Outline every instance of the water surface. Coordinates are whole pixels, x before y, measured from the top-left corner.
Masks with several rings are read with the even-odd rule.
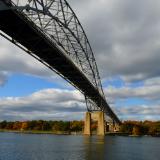
[[[148,137],[131,137],[109,136],[104,137],[96,136],[89,137],[87,136],[75,136],[71,135],[67,136],[61,135],[50,135],[26,134],[4,133],[0,133],[0,160],[104,160],[160,160],[160,138]]]

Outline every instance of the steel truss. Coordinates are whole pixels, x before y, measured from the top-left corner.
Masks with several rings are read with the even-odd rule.
[[[101,96],[105,99],[104,93],[103,91],[101,82],[97,66],[93,52],[87,37],[82,26],[77,17],[70,6],[66,0],[5,0],[5,3],[11,4],[12,7],[8,9],[17,10],[22,13],[39,28],[40,31],[44,34],[66,54],[83,73],[95,87],[99,92]],[[86,102],[88,111],[103,110],[103,106],[97,106],[90,98],[85,95]],[[33,56],[30,52],[24,49],[26,51]],[[14,42],[16,44],[19,46],[18,44]]]

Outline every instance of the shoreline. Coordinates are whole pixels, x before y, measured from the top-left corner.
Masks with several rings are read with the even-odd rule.
[[[46,134],[61,135],[82,135],[82,132],[76,132],[62,131],[44,131],[32,130],[26,131],[12,130],[0,130],[0,133],[4,133],[2,132],[6,133],[10,133],[25,134]]]
[[[10,130],[0,130],[0,133],[9,133],[24,134],[41,134],[56,135],[83,135],[83,133],[81,132],[70,132],[68,131],[69,132],[65,131],[67,132],[62,131],[58,131],[54,132],[55,131],[40,131],[34,130],[30,131],[26,131]],[[115,132],[117,133],[111,132],[109,132],[104,135],[106,136],[117,136],[132,137],[160,137],[160,135],[131,135],[127,133]],[[93,136],[97,134],[92,134]]]

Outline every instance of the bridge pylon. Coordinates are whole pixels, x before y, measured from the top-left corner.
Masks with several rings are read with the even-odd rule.
[[[84,135],[89,135],[93,134],[91,132],[91,125],[92,115],[93,117],[95,118],[93,119],[98,121],[97,134],[97,135],[104,136],[105,134],[105,125],[104,112],[102,111],[98,111],[94,112],[86,112],[84,126]]]
[[[84,135],[91,135],[91,112],[86,112],[85,116],[84,127]]]

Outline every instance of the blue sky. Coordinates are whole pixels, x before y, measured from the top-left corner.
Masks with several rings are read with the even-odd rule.
[[[20,74],[13,74],[9,76],[7,81],[5,85],[1,87],[1,89],[0,96],[3,97],[10,96],[8,97],[26,96],[33,93],[43,89],[50,88],[59,88],[61,89],[66,88],[59,84],[53,82],[55,81],[51,82],[50,82],[42,78],[36,77],[30,75]]]
[[[158,1],[141,0],[137,2],[132,0],[123,0],[120,2],[116,0],[111,1],[107,0],[100,0],[97,4],[96,0],[79,1],[68,0],[74,10],[82,23],[92,46],[98,66],[101,77],[105,95],[108,102],[120,119],[125,120],[129,119],[138,120],[160,120],[160,72],[159,68],[160,54],[160,21],[159,17],[160,11],[160,5]],[[83,119],[86,108],[83,95],[80,93],[73,87],[60,77],[48,69],[40,63],[6,40],[1,37],[0,40],[0,120],[17,120],[40,119]]]

